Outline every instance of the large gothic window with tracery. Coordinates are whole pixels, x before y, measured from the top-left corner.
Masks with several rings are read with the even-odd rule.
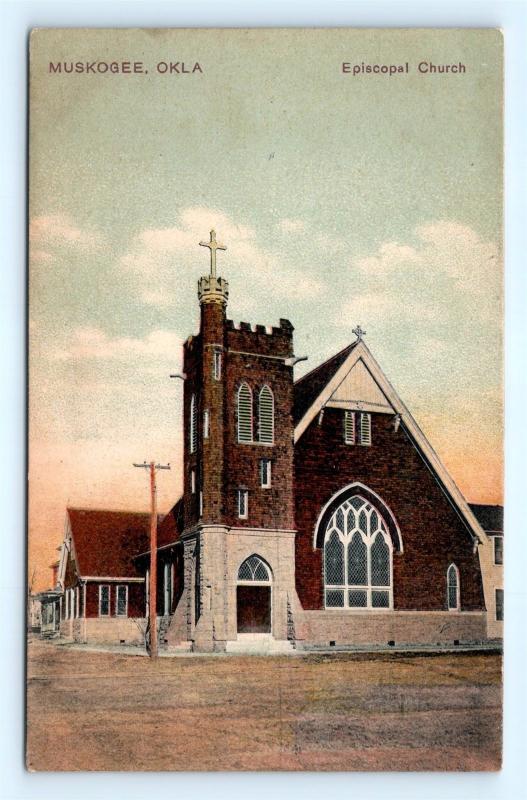
[[[387,527],[379,512],[363,497],[355,495],[342,503],[335,511],[327,524],[324,543],[324,568],[325,602],[326,608],[347,608],[368,609],[389,608],[393,607],[392,594],[392,544]]]

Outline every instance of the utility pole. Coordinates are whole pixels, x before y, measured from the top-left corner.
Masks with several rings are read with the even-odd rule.
[[[163,469],[165,470],[170,469],[170,464],[164,465],[144,461],[142,464],[134,463],[133,466],[138,468],[149,469],[150,475],[151,513],[150,536],[150,560],[149,583],[149,616],[150,638],[150,657],[155,660],[158,655],[157,628],[157,501],[156,470]]]

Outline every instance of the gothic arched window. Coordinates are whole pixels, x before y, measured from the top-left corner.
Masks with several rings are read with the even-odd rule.
[[[326,608],[355,608],[372,609],[393,607],[392,564],[392,543],[387,527],[378,510],[373,505],[358,494],[346,500],[334,511],[326,527],[324,543],[324,569],[325,603]]]
[[[256,555],[252,555],[241,564],[238,571],[238,582],[270,582],[270,572],[263,559]]]
[[[246,383],[242,383],[238,389],[237,402],[237,422],[238,442],[245,443],[251,443],[253,440],[253,401],[252,392],[250,388]]]
[[[261,390],[259,394],[258,413],[258,441],[265,444],[273,444],[274,438],[274,397],[272,391],[269,386],[265,385]]]
[[[449,610],[459,610],[460,606],[460,591],[459,572],[455,564],[451,564],[448,568],[447,573],[447,605]]]

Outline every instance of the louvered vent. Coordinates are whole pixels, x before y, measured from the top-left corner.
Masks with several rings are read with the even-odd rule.
[[[361,413],[360,420],[360,444],[368,446],[371,445],[371,415],[368,413]]]
[[[352,411],[345,411],[344,424],[345,444],[355,444],[355,413]]]
[[[258,428],[259,442],[266,444],[273,444],[274,438],[274,399],[272,391],[268,386],[264,386],[261,390],[259,396],[259,426]]]
[[[242,383],[238,391],[238,442],[249,443],[253,441],[253,423],[252,394],[251,390],[247,384]]]

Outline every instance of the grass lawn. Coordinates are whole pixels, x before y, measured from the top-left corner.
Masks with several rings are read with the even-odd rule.
[[[148,658],[84,651],[37,640],[28,644],[28,714],[27,765],[33,770],[494,770],[500,767],[501,737],[501,656],[494,654],[385,655],[345,654],[264,657],[216,656],[164,658],[152,663]]]

